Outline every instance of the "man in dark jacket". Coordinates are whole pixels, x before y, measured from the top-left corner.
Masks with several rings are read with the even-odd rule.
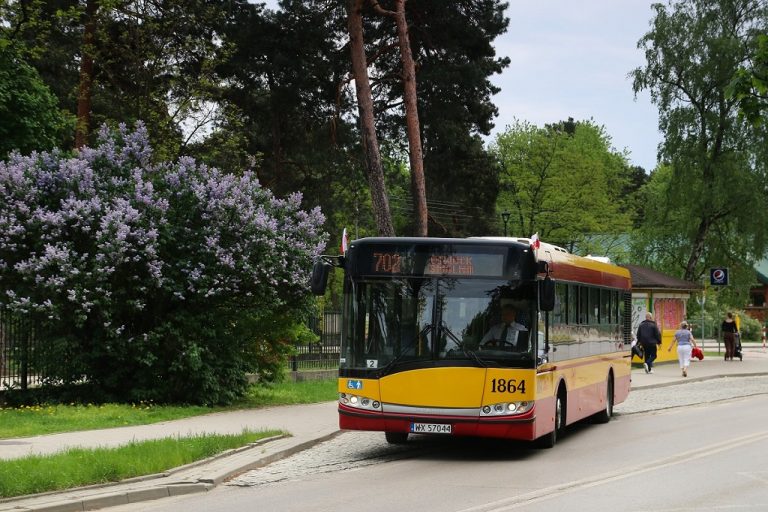
[[[646,319],[640,323],[637,330],[636,337],[637,341],[642,344],[645,356],[644,367],[646,373],[653,373],[653,363],[657,356],[657,348],[661,343],[661,333],[650,312],[647,312],[645,316]]]

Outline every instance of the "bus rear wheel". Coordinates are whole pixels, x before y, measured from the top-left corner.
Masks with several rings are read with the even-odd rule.
[[[609,375],[606,385],[606,389],[605,406],[603,410],[594,415],[594,422],[601,424],[609,422],[613,415],[614,396],[614,386],[612,377]]]
[[[390,444],[405,444],[407,441],[409,433],[405,432],[385,432],[385,437],[386,441]]]

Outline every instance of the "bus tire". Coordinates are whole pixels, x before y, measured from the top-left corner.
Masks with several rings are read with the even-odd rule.
[[[555,406],[555,412],[554,427],[551,432],[540,437],[536,441],[537,446],[540,448],[549,449],[555,446],[556,442],[563,432],[565,424],[565,411],[566,403],[565,394],[561,387],[557,394]]]
[[[605,406],[602,411],[595,414],[593,418],[594,423],[603,424],[609,422],[613,415],[614,397],[614,384],[612,375],[609,375],[606,384],[606,389]]]
[[[385,432],[385,437],[386,441],[390,444],[405,444],[407,441],[409,433],[405,432],[389,432]]]

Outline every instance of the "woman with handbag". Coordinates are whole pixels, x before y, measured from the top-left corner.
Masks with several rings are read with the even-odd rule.
[[[682,371],[682,376],[687,378],[687,371],[690,364],[692,348],[697,346],[692,334],[688,327],[688,323],[684,321],[680,324],[680,329],[675,332],[673,341],[677,344],[677,348],[679,364]],[[673,345],[669,345],[668,351],[671,351]]]

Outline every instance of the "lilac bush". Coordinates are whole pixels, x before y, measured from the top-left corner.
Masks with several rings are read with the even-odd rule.
[[[45,352],[56,369],[50,376],[59,383],[84,379],[116,394],[131,395],[127,398],[216,402],[231,400],[241,391],[251,354],[260,350],[245,324],[277,317],[297,318],[307,308],[310,264],[324,247],[323,217],[319,209],[302,210],[300,193],[279,199],[261,186],[253,172],[235,176],[186,158],[154,165],[145,129],[138,123],[134,130],[101,128],[98,144],[71,157],[56,151],[25,156],[14,154],[0,165],[0,307],[32,317],[44,324],[48,342]]]

